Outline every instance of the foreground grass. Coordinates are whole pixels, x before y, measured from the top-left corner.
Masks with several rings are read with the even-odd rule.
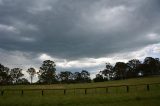
[[[66,95],[63,94],[63,91],[58,93],[58,91],[53,92],[49,90],[50,91],[44,91],[44,95],[42,97],[41,92],[42,91],[24,91],[24,95],[21,95],[21,91],[6,91],[3,96],[0,96],[0,106],[107,106],[136,106],[134,105],[141,106],[159,106],[160,102],[160,85],[153,85],[155,86],[150,86],[150,91],[146,91],[146,86],[140,86],[130,87],[130,90],[127,94],[125,86],[124,88],[113,88],[109,89],[109,93],[105,93],[105,89],[97,89],[96,94],[94,89],[90,91],[88,91],[86,95],[85,95],[83,91],[82,92],[80,91],[75,94],[74,95],[72,91],[70,92],[67,91]],[[125,84],[130,85],[134,84],[159,83],[160,81],[160,77],[158,76],[156,77],[138,78],[125,80],[115,81],[102,82],[98,83],[77,84],[63,84],[43,85],[27,85],[7,86],[1,86],[0,90],[1,89],[40,89],[69,88],[78,88],[104,86],[123,85]]]
[[[94,106],[130,106],[136,106],[134,105],[141,106],[159,106],[160,102],[160,91],[152,91],[148,92],[144,91],[145,92],[133,93],[114,94],[96,95],[87,95],[75,96],[71,95],[63,96],[53,96],[55,95],[49,96],[10,96],[11,97],[6,96],[0,97],[0,106],[54,106]]]

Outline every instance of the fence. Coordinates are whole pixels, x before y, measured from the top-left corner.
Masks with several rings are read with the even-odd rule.
[[[84,94],[82,95],[93,94],[99,94],[116,93],[122,93],[127,92],[125,93],[132,92],[142,91],[159,90],[160,88],[160,83],[153,83],[149,84],[145,84],[131,85],[123,85],[113,86],[97,87],[80,88],[57,89],[0,89],[1,95],[1,96],[6,95],[12,94],[13,95],[17,94],[19,95],[23,95],[21,96],[29,94],[31,95],[36,94],[36,95],[38,94],[43,96],[46,95],[77,95]]]

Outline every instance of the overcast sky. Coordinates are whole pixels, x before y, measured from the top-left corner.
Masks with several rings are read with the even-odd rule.
[[[107,61],[113,64],[117,61],[122,61],[126,62],[131,59],[136,58],[141,60],[148,56],[160,58],[160,0],[0,0],[0,63],[11,68],[15,67],[19,67],[24,69],[24,71],[31,66],[36,68],[38,72],[38,69],[45,59],[50,59],[56,62],[57,71],[81,71],[83,68],[89,71],[93,74],[104,68]]]

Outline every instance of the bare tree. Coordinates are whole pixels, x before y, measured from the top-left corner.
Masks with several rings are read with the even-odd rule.
[[[37,71],[33,68],[29,68],[27,71],[27,72],[30,76],[31,82],[32,85],[33,77],[35,76],[36,72]]]

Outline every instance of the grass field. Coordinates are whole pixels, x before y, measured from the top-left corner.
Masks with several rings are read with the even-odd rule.
[[[54,91],[56,90],[46,90],[44,91],[44,95],[42,97],[41,90],[40,91],[34,90],[36,91],[29,90],[31,91],[26,91],[24,90],[24,94],[22,95],[21,96],[21,91],[17,89],[66,89],[80,88],[99,87],[113,86],[124,85],[130,85],[145,84],[156,83],[160,83],[160,76],[155,77],[139,78],[124,80],[95,83],[77,84],[64,84],[44,85],[26,85],[6,86],[1,86],[0,90],[5,89],[16,89],[18,90],[16,91],[6,91],[3,96],[0,96],[0,106],[129,106],[127,105],[133,106],[137,105],[138,106],[159,106],[160,104],[160,84],[152,85],[150,85],[150,89],[148,92],[145,85],[139,86],[130,86],[129,89],[130,87],[128,94],[126,91],[126,87],[112,87],[108,89],[108,93],[106,93],[106,89],[102,88],[94,89],[88,89],[87,94],[85,94],[83,89],[78,90],[77,89],[75,94],[74,91],[70,90],[66,91],[66,95],[63,94],[64,92],[60,90]]]

